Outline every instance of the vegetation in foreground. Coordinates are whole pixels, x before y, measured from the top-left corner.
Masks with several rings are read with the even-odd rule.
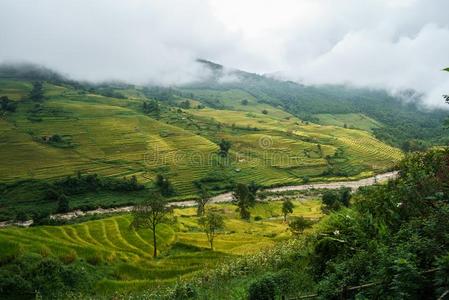
[[[449,242],[448,233],[449,203],[449,149],[410,154],[400,165],[400,177],[383,185],[362,188],[350,197],[345,189],[323,193],[323,210],[328,214],[307,233],[301,233],[310,226],[309,220],[320,217],[320,201],[303,202],[293,201],[294,209],[290,221],[290,229],[283,221],[286,209],[283,201],[256,204],[250,208],[251,222],[244,221],[235,204],[207,205],[207,212],[218,212],[224,216],[224,228],[213,240],[214,251],[209,251],[210,241],[204,230],[205,219],[198,217],[196,208],[176,209],[177,225],[159,225],[160,256],[157,260],[152,257],[151,242],[143,245],[143,241],[151,241],[151,231],[130,231],[131,217],[126,215],[60,227],[42,226],[27,229],[11,228],[0,230],[2,249],[7,249],[2,259],[2,273],[5,277],[3,291],[10,291],[25,282],[36,287],[38,283],[21,275],[11,276],[14,270],[38,272],[41,265],[50,266],[62,274],[70,274],[79,267],[87,273],[85,281],[74,280],[67,286],[64,275],[58,275],[55,281],[64,283],[66,297],[73,289],[79,298],[87,297],[90,293],[79,287],[80,282],[87,285],[97,298],[110,297],[109,291],[114,291],[114,298],[126,299],[279,299],[283,296],[296,297],[303,295],[321,299],[436,299],[449,289]],[[33,259],[30,269],[19,267],[28,259]],[[45,284],[41,293],[47,293]]]
[[[142,210],[137,210],[137,219],[129,214],[121,215],[64,226],[37,226],[29,228],[16,228],[12,227],[0,229],[0,298],[22,296],[33,299],[37,290],[43,298],[59,298],[68,293],[80,294],[107,298],[116,293],[123,296],[145,290],[161,290],[181,279],[190,278],[201,270],[214,267],[218,263],[228,259],[234,260],[244,255],[273,247],[277,242],[289,239],[291,234],[287,224],[283,222],[281,201],[258,203],[249,209],[253,217],[248,221],[241,220],[234,204],[206,205],[206,214],[202,217],[198,217],[196,208],[175,208],[170,222],[159,223],[155,232],[157,239],[157,258],[153,258],[155,250],[152,229],[138,229],[132,221],[145,221],[146,217],[141,214]],[[316,200],[293,200],[295,206],[292,216],[302,216],[308,219],[318,219],[321,215],[320,202]]]
[[[324,299],[437,299],[449,291],[449,222],[449,150],[433,150],[426,153],[413,153],[400,163],[400,177],[386,184],[363,188],[351,197],[348,208],[345,204],[344,191],[332,201],[327,197],[330,205],[325,205],[328,215],[314,227],[314,231],[302,237],[289,240],[268,251],[264,251],[221,266],[213,271],[206,272],[196,280],[181,283],[165,293],[168,300],[182,295],[186,298],[211,299],[280,299],[282,295],[294,298],[307,295],[311,298]],[[141,294],[142,299],[148,299],[156,295]]]

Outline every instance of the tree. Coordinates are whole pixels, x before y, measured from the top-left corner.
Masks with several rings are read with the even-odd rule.
[[[205,211],[205,205],[209,202],[210,198],[210,195],[206,188],[202,185],[201,185],[198,192],[198,199],[196,199],[197,205],[197,215],[199,216],[203,216]]]
[[[287,215],[293,213],[294,204],[288,199],[285,199],[282,206],[282,211],[284,218],[284,222],[288,221],[287,220]]]
[[[310,177],[308,176],[303,176],[302,179],[302,183],[305,184],[309,183],[310,181]]]
[[[157,225],[168,222],[169,218],[168,217],[172,210],[167,204],[163,197],[158,193],[152,193],[148,199],[144,202],[140,204],[135,206],[132,212],[133,218],[130,226],[135,229],[150,229],[153,235],[153,256],[156,257],[157,255]]]
[[[298,235],[303,233],[305,229],[309,228],[312,226],[312,222],[308,220],[301,216],[300,217],[296,217],[292,220],[290,221],[289,226],[290,229],[294,235]]]
[[[247,103],[249,103],[247,99],[243,99],[241,102],[241,104],[245,106],[249,104]]]
[[[191,104],[189,100],[186,100],[180,103],[180,107],[185,109],[189,109],[191,108]]]
[[[143,110],[145,114],[150,114],[158,118],[159,116],[160,118],[160,106],[158,101],[156,100],[151,100],[147,102],[144,101],[143,104]]]
[[[246,184],[238,183],[233,194],[235,204],[239,207],[238,208],[239,212],[242,219],[248,220],[250,219],[250,215],[249,208],[255,204],[252,200],[251,192]]]
[[[43,92],[43,86],[42,82],[38,81],[37,81],[33,83],[33,87],[29,95],[30,99],[34,101],[42,101],[44,97]]]
[[[257,193],[260,188],[259,184],[258,186],[253,180],[248,186],[249,194],[250,205],[253,206],[255,204],[257,196]]]
[[[265,108],[263,111],[262,109],[262,113],[266,115],[268,114],[268,112]]]
[[[340,207],[344,206],[348,207],[350,203],[351,193],[351,189],[349,188],[342,188],[338,190],[329,190],[325,192],[322,196],[322,201],[324,206],[323,211],[326,212],[334,211],[339,209]]]
[[[167,197],[174,195],[174,189],[171,183],[166,177],[161,174],[156,175],[156,179],[155,184],[162,196]]]
[[[210,211],[207,214],[199,219],[199,223],[202,227],[204,231],[205,232],[210,245],[210,247],[212,251],[214,250],[213,243],[214,239],[217,234],[217,231],[222,230],[224,227],[224,221],[223,216],[216,212]]]
[[[58,205],[57,212],[60,213],[65,213],[69,211],[70,209],[69,201],[67,197],[63,194],[60,194],[58,197]]]
[[[0,99],[0,109],[6,111],[15,112],[17,107],[17,103],[16,102],[11,100],[6,96],[1,96]]]
[[[231,148],[231,142],[226,140],[222,139],[220,143],[219,144],[220,149],[219,151],[219,155],[223,157],[227,156],[230,148]]]

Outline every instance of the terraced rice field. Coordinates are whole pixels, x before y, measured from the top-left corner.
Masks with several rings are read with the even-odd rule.
[[[133,89],[124,91],[129,99],[118,99],[80,92],[68,87],[45,84],[46,101],[39,105],[21,101],[17,111],[0,120],[0,182],[11,182],[23,179],[52,179],[73,174],[78,171],[116,177],[136,175],[140,182],[150,185],[157,173],[164,173],[173,183],[179,198],[193,197],[196,193],[193,181],[206,177],[212,172],[226,172],[233,180],[252,181],[264,185],[299,184],[302,176],[310,176],[315,181],[326,180],[321,174],[329,168],[327,156],[332,156],[338,148],[344,149],[345,159],[338,162],[337,168],[351,176],[366,176],[392,166],[402,155],[400,151],[377,140],[367,131],[309,124],[278,108],[259,103],[248,93],[236,90],[222,91],[197,90],[194,94],[205,99],[221,101],[228,109],[191,109],[180,112],[173,108],[165,109],[161,120],[143,114],[141,108],[144,97],[141,91]],[[0,92],[16,100],[23,99],[32,87],[29,81],[0,80]],[[229,165],[224,166],[217,163],[217,143],[223,138],[232,142]],[[70,147],[56,147],[42,141],[42,137],[47,137],[57,134],[70,141]],[[210,129],[218,123],[221,129]],[[241,100],[248,100],[248,105],[242,105]],[[179,126],[183,122],[187,122],[185,127]]]
[[[159,259],[152,258],[153,246],[152,236],[149,230],[136,231],[129,228],[131,215],[121,215],[67,226],[43,226],[27,228],[8,228],[0,229],[0,248],[5,249],[15,247],[23,253],[34,253],[38,255],[56,257],[66,263],[71,263],[75,260],[82,260],[105,270],[104,277],[97,285],[97,290],[102,293],[106,293],[112,285],[117,289],[128,290],[146,287],[156,287],[161,284],[173,281],[180,277],[187,277],[204,268],[214,265],[226,257],[246,254],[258,251],[290,236],[286,224],[281,222],[281,201],[257,204],[252,210],[252,217],[259,216],[263,220],[247,222],[239,219],[234,206],[230,204],[210,205],[209,207],[220,211],[225,217],[225,230],[218,235],[215,242],[215,252],[209,251],[206,236],[199,228],[194,208],[175,209],[174,213],[177,220],[174,224],[159,225],[157,239],[159,246]],[[296,200],[294,214],[316,219],[321,216],[319,201],[311,200],[305,202]]]
[[[362,129],[360,130],[370,131],[375,128],[381,128],[383,125],[375,120],[362,114],[352,113],[346,114],[319,114],[313,115],[319,119],[319,123],[323,125],[333,125],[341,127],[347,126],[349,128]]]

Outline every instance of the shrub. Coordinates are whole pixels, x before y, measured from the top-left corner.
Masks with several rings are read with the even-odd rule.
[[[193,284],[189,283],[183,283],[177,282],[174,288],[173,297],[173,299],[180,300],[189,299],[193,299],[197,297],[198,295],[196,287]]]
[[[289,227],[293,234],[298,235],[303,233],[305,229],[309,228],[311,227],[313,223],[309,220],[308,220],[301,216],[302,217],[296,217],[291,220],[289,224]]]
[[[276,296],[277,292],[277,288],[275,280],[272,275],[269,273],[251,283],[248,290],[248,300],[274,300]]]
[[[0,259],[0,266],[4,264],[6,264],[16,259],[22,254],[23,250],[21,245],[17,243],[10,242],[6,242],[1,244]]]

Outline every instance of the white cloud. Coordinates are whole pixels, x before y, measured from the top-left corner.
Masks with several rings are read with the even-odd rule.
[[[29,61],[43,64],[70,74],[75,77],[92,80],[123,79],[134,82],[181,83],[201,78],[206,73],[193,62],[198,57],[213,60],[228,66],[259,72],[281,71],[289,78],[310,83],[350,83],[355,85],[386,88],[395,91],[412,88],[425,95],[426,104],[437,105],[442,103],[440,94],[449,89],[448,76],[439,70],[449,65],[449,20],[447,16],[449,4],[446,0],[191,0],[1,0],[0,5],[0,61]]]

